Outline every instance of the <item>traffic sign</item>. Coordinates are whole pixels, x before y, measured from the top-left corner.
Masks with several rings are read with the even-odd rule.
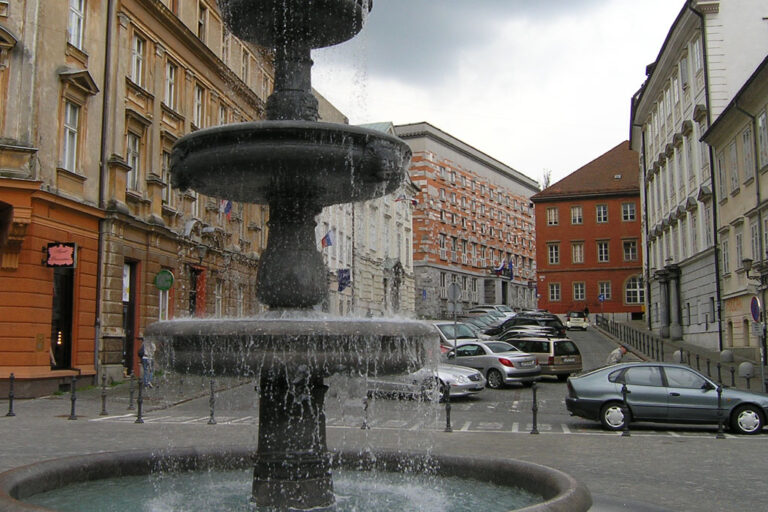
[[[750,302],[750,311],[752,318],[754,322],[759,322],[760,320],[761,306],[759,298],[757,296],[753,296]]]
[[[449,300],[455,303],[460,299],[461,295],[461,288],[459,284],[455,283],[451,283],[448,287],[448,296]]]

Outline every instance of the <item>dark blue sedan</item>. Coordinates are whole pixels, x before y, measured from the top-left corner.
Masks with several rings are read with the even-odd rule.
[[[719,418],[717,383],[698,372],[684,365],[650,362],[633,362],[608,366],[568,379],[566,405],[571,414],[588,419],[600,421],[605,428],[611,430],[622,430],[626,421],[639,421],[677,423],[718,424]],[[734,432],[742,434],[756,434],[762,431],[768,412],[768,395],[722,387],[721,408],[723,420]],[[622,388],[626,383],[629,418],[625,415],[622,403]]]

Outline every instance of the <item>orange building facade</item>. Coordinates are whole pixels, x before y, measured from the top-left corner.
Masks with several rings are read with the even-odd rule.
[[[637,153],[629,149],[628,142],[623,142],[603,155],[532,197],[536,212],[537,253],[539,307],[557,314],[587,310],[591,313],[608,313],[635,319],[643,318],[645,287],[642,276],[641,219]]]

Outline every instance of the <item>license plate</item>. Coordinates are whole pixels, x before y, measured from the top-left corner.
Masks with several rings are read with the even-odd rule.
[[[572,363],[576,362],[576,358],[572,357],[565,357],[562,359],[563,363]]]
[[[529,368],[534,366],[534,362],[532,361],[524,361],[519,363],[519,366],[523,368]]]

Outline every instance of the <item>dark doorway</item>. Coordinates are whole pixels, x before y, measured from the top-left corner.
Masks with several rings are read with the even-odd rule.
[[[53,285],[52,326],[50,361],[51,369],[66,369],[71,368],[72,344],[73,308],[74,276],[74,270],[70,268],[54,268]]]
[[[124,334],[122,356],[123,365],[127,374],[131,374],[134,370],[135,336],[136,310],[136,268],[137,266],[135,262],[125,262],[123,269],[123,287],[122,291],[123,313],[123,324]]]
[[[503,305],[507,305],[509,301],[508,300],[508,282],[504,281],[502,281],[502,285],[501,302]]]
[[[190,316],[201,317],[205,315],[205,274],[203,269],[195,267],[190,267],[189,280],[189,312]]]

